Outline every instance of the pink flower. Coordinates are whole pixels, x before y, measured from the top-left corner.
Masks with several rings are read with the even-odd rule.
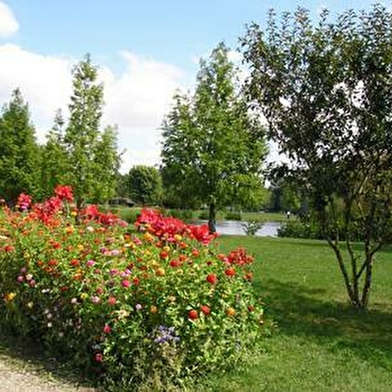
[[[94,304],[98,304],[102,301],[101,300],[98,296],[93,296],[92,295],[91,300]]]
[[[94,361],[101,362],[103,361],[103,354],[101,353],[96,353],[94,359],[96,360]]]
[[[72,201],[73,199],[73,194],[71,186],[62,185],[58,185],[55,189],[54,191],[56,196],[61,200]]]
[[[106,334],[110,334],[111,332],[111,327],[108,325],[106,323],[103,329],[103,332]]]
[[[94,260],[88,260],[86,264],[87,264],[88,267],[90,267],[94,266],[95,262]]]
[[[18,275],[17,281],[20,283],[24,281],[24,277],[21,275],[19,277]]]
[[[128,288],[130,285],[130,281],[125,279],[126,280],[124,280],[121,282],[122,286]]]
[[[110,298],[109,296],[107,303],[108,301],[108,304],[113,306],[114,305],[115,305],[117,301],[116,298],[111,296]]]

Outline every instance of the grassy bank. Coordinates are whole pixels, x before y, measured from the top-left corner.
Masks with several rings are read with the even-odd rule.
[[[219,378],[209,379],[200,390],[230,391],[392,391],[392,287],[391,283],[392,269],[392,247],[387,248],[376,256],[371,306],[367,312],[357,312],[348,306],[342,280],[332,252],[323,242],[304,240],[231,237],[221,237],[221,250],[228,250],[239,244],[243,245],[257,256],[255,283],[257,290],[264,300],[268,316],[276,321],[277,329],[271,336],[262,342],[263,354],[250,359],[249,367],[245,371],[231,373]]]

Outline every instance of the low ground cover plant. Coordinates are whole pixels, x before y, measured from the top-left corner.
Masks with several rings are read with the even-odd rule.
[[[65,186],[58,186],[52,198],[41,204],[33,204],[29,195],[20,195],[16,211],[4,207],[0,213],[0,328],[26,336],[33,336],[45,345],[48,351],[105,380],[107,386],[123,387],[152,383],[165,389],[168,384],[177,385],[202,373],[233,364],[240,359],[242,354],[260,336],[263,313],[262,307],[251,288],[253,258],[240,248],[225,254],[219,253],[214,245],[215,236],[209,234],[207,226],[190,226],[175,218],[162,216],[158,211],[143,210],[137,220],[135,230],[112,213],[101,213],[95,205],[76,212],[72,207],[72,190]]]

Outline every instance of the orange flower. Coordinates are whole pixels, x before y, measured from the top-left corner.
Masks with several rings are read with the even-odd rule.
[[[152,305],[150,308],[151,315],[152,314],[156,314],[158,312],[158,308],[156,306]]]
[[[226,314],[231,317],[233,317],[236,313],[235,309],[231,307],[230,307],[226,310]]]
[[[157,268],[156,271],[156,275],[159,276],[164,276],[165,274],[165,270],[162,268]]]

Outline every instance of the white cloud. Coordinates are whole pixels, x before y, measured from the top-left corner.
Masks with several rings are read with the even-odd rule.
[[[0,37],[6,38],[14,34],[19,29],[19,25],[12,11],[5,3],[1,2],[0,3]]]
[[[172,65],[141,57],[134,53],[124,51],[121,55],[128,65],[125,72],[118,77],[107,67],[100,69],[99,75],[105,86],[105,104],[102,125],[118,125],[119,145],[120,150],[127,149],[124,155],[122,170],[127,172],[133,164],[142,164],[153,165],[159,162],[160,147],[159,143],[160,133],[159,127],[170,106],[172,97],[184,74],[181,70]],[[6,44],[0,47],[0,104],[9,101],[12,90],[19,87],[29,104],[32,115],[32,120],[36,127],[40,142],[44,139],[44,134],[52,124],[55,111],[60,107],[66,115],[67,107],[72,90],[72,79],[71,72],[72,66],[77,60],[59,56],[45,56],[27,51],[15,45]]]

